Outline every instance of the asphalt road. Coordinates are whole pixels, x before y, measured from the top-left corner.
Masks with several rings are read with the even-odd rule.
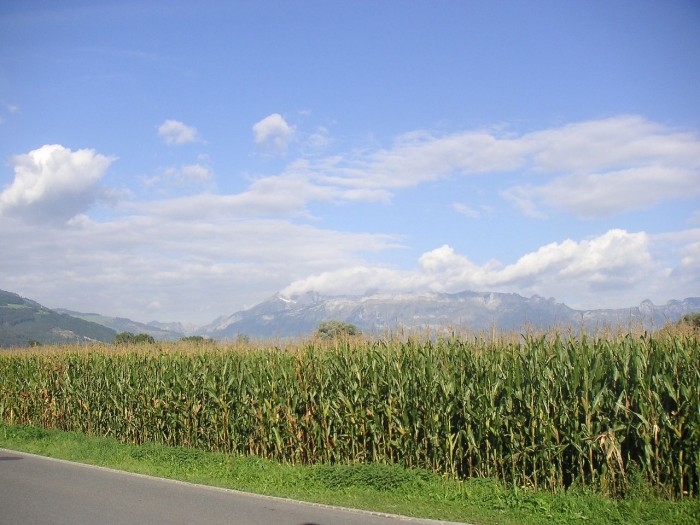
[[[98,524],[151,525],[217,525],[387,525],[391,524],[418,525],[445,523],[427,520],[420,520],[305,503],[155,478],[0,449],[0,525],[94,525]]]

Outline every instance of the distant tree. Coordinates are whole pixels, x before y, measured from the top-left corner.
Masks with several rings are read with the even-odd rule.
[[[149,334],[141,333],[136,336],[135,341],[136,343],[143,344],[154,344],[155,342],[155,338]]]
[[[135,341],[136,335],[130,332],[122,332],[117,334],[114,340],[114,345],[125,344],[133,344]]]
[[[692,314],[687,314],[682,317],[678,324],[685,324],[691,326],[695,328],[700,328],[700,313],[690,313]]]
[[[114,345],[127,344],[151,344],[155,343],[155,339],[151,335],[143,333],[136,335],[130,332],[122,332],[118,333],[114,340]]]
[[[182,342],[186,342],[196,344],[202,344],[210,340],[202,336],[198,335],[192,335],[194,336],[189,336],[183,337],[179,340]]]
[[[316,335],[321,338],[330,339],[346,336],[351,336],[358,335],[361,333],[354,324],[347,323],[337,320],[322,321],[317,328]]]
[[[235,342],[241,344],[246,344],[250,343],[250,338],[247,334],[239,333],[236,337]]]

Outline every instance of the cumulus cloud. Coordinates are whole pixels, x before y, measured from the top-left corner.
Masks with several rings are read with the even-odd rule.
[[[93,203],[106,192],[98,183],[114,159],[97,153],[91,149],[81,149],[74,152],[60,145],[45,145],[26,154],[14,156],[12,160],[15,176],[13,182],[0,193],[0,215],[9,216],[14,215],[37,221],[66,220],[89,209]]]
[[[253,131],[256,145],[276,153],[285,153],[288,145],[293,138],[295,132],[294,127],[290,126],[280,114],[275,113],[266,117],[254,124]]]
[[[663,301],[672,297],[682,297],[698,292],[698,279],[696,274],[693,288],[689,288],[689,268],[697,268],[700,242],[700,232],[696,231],[687,239],[674,239],[681,257],[673,264],[654,255],[659,242],[669,242],[669,239],[658,239],[644,232],[631,232],[615,229],[595,237],[578,241],[568,239],[543,246],[506,265],[494,260],[479,265],[445,245],[425,253],[419,258],[417,267],[411,270],[404,270],[383,266],[353,265],[305,277],[290,284],[283,292],[289,295],[311,291],[332,294],[355,294],[371,288],[386,293],[396,293],[418,291],[454,292],[466,290],[516,292],[526,295],[553,296],[576,307],[617,307],[634,304],[654,293],[664,293],[663,297],[651,297]],[[677,279],[680,272],[686,277],[683,281]]]
[[[182,122],[175,120],[165,120],[158,128],[158,135],[168,144],[178,145],[200,141],[197,130],[196,128],[186,125]]]

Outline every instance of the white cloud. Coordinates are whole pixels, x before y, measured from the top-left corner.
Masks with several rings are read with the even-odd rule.
[[[14,181],[0,193],[0,216],[18,215],[31,220],[45,221],[52,220],[67,220],[76,215],[87,210],[105,192],[98,184],[114,158],[101,155],[90,149],[81,149],[74,152],[60,145],[46,145],[23,155],[18,155],[12,158],[15,175]]]
[[[13,247],[11,257],[0,257],[1,288],[12,290],[51,306],[96,311],[145,321],[149,305],[159,303],[163,306],[158,318],[206,323],[223,314],[231,314],[245,304],[255,304],[299,277],[348,263],[358,263],[358,253],[384,250],[396,243],[394,238],[385,235],[340,232],[277,220],[240,219],[206,215],[195,221],[187,217],[163,216],[144,206],[144,214],[136,213],[106,222],[93,221],[84,216],[59,230],[52,227],[34,228],[13,219],[0,222],[0,237],[4,245]]]
[[[305,178],[290,176],[265,177],[253,182],[246,191],[235,194],[220,195],[207,193],[184,197],[147,202],[140,211],[146,214],[154,214],[170,217],[175,219],[185,217],[203,219],[210,217],[243,218],[282,216],[309,216],[306,207],[307,200],[327,200],[331,197],[329,190],[311,184]]]
[[[107,315],[120,315],[142,320],[153,304],[164,306],[158,317],[207,323],[220,314],[229,314],[247,304],[253,304],[280,289],[289,294],[312,290],[332,294],[356,294],[371,290],[387,293],[422,291],[455,292],[465,290],[515,292],[527,295],[553,296],[573,307],[618,307],[635,304],[647,297],[657,302],[700,294],[700,229],[661,235],[613,230],[592,238],[554,242],[541,247],[506,265],[495,260],[478,265],[446,244],[423,254],[411,270],[365,263],[359,254],[384,251],[397,246],[398,238],[377,234],[340,232],[278,220],[246,219],[206,213],[210,205],[221,206],[216,196],[181,199],[180,203],[202,212],[195,222],[181,206],[183,214],[163,214],[161,208],[145,206],[130,215],[100,224],[81,214],[59,231],[49,226],[38,229],[12,219],[0,221],[0,237],[5,245],[12,246],[12,257],[0,258],[3,288],[14,290],[52,306],[95,310]],[[60,235],[60,250],[55,246]]]
[[[253,126],[253,130],[256,144],[261,147],[265,147],[270,151],[278,153],[282,153],[286,152],[287,146],[293,138],[295,131],[293,127],[288,124],[280,114],[274,113],[262,119]]]
[[[308,215],[308,202],[390,202],[396,191],[447,178],[480,175],[501,175],[506,186],[499,194],[528,215],[544,218],[553,209],[587,218],[606,216],[631,210],[650,208],[663,201],[697,197],[700,193],[700,141],[693,134],[679,132],[635,116],[622,116],[584,122],[518,135],[491,130],[468,131],[441,136],[422,131],[407,133],[397,138],[391,147],[296,159],[281,173],[254,179],[246,191],[219,200],[234,212],[245,209],[248,215],[259,206],[260,213]],[[253,125],[256,143],[269,152],[283,153],[297,132],[276,112]],[[493,211],[489,208],[456,203],[452,206],[458,213],[474,218]],[[507,186],[517,172],[519,177],[539,181]],[[325,129],[319,128],[318,146],[323,146]]]
[[[456,212],[469,218],[480,218],[482,213],[465,204],[461,203],[452,203],[452,207]]]
[[[523,136],[521,140],[526,144],[534,156],[533,161],[535,168],[544,172],[587,172],[604,168],[616,169],[652,165],[690,166],[699,167],[700,140],[692,134],[673,130],[638,116],[622,116],[614,117],[571,124],[558,128],[534,132]]]
[[[158,135],[168,144],[173,144],[177,145],[201,141],[200,140],[196,128],[186,125],[182,122],[175,120],[166,120],[158,128]]]
[[[664,201],[700,197],[700,139],[691,133],[679,132],[637,116],[622,116],[602,120],[585,122],[533,133],[523,136],[522,140],[527,146],[533,171],[556,175],[547,183],[536,185],[517,185],[503,192],[503,196],[516,204],[524,213],[534,216],[545,216],[542,208],[562,210],[584,218],[601,217],[632,210],[646,209]]]
[[[700,195],[700,139],[689,133],[675,131],[637,116],[622,116],[573,124],[517,136],[498,134],[492,131],[472,131],[438,137],[426,132],[412,132],[400,136],[390,148],[329,156],[305,162],[304,171],[310,183],[336,188],[336,198],[346,198],[352,191],[373,198],[378,195],[385,201],[390,199],[393,191],[451,177],[491,174],[512,174],[516,172],[545,181],[540,184],[519,184],[502,191],[501,195],[514,203],[527,215],[544,217],[550,208],[588,218],[647,208],[668,200],[694,198]],[[467,209],[456,207],[457,211],[470,213]]]
[[[443,274],[447,271],[451,271],[455,268],[460,268],[460,271],[464,270],[473,271],[477,269],[477,266],[470,262],[466,257],[455,254],[453,248],[446,244],[438,248],[423,254],[418,261],[420,269],[427,274]]]
[[[205,181],[211,179],[211,171],[206,167],[199,164],[184,165],[180,171],[181,176],[186,180]]]
[[[196,192],[210,191],[214,187],[212,169],[206,164],[210,161],[208,155],[198,155],[198,163],[179,165],[173,165],[158,169],[155,175],[148,177],[140,177],[145,187],[156,190],[157,194],[162,198],[154,203],[162,202],[166,195],[170,196]]]
[[[700,293],[700,285],[697,270],[700,265],[700,231],[694,230],[690,237],[673,239],[680,258],[674,262],[659,258],[655,249],[659,242],[672,242],[667,238],[657,239],[643,232],[632,233],[622,230],[611,230],[602,235],[580,241],[566,240],[549,244],[523,256],[513,263],[505,265],[493,260],[479,266],[447,245],[425,253],[419,258],[417,267],[412,270],[402,270],[385,266],[347,265],[336,270],[329,270],[297,280],[282,291],[290,295],[311,290],[331,294],[356,294],[368,289],[374,289],[386,293],[421,291],[456,292],[465,290],[517,292],[527,296],[532,295],[552,296],[573,306],[582,308],[617,307],[636,304],[645,298],[661,301]],[[684,279],[678,279],[682,272]]]
[[[212,176],[211,170],[206,166],[199,164],[191,164],[180,166],[171,166],[162,170],[162,175],[156,175],[145,180],[146,186],[155,186],[164,184],[168,184],[177,186],[192,185],[190,184],[198,185],[205,183],[211,180]]]
[[[411,187],[427,182],[443,179],[449,176],[511,171],[523,165],[524,161],[523,153],[524,145],[512,140],[501,140],[485,132],[467,132],[438,138],[426,132],[414,132],[402,135],[396,140],[391,148],[368,152],[364,151],[343,156],[338,155],[321,159],[308,167],[317,174],[317,178],[342,186],[393,190]]]
[[[697,290],[700,285],[700,228],[694,228],[675,232],[656,234],[651,237],[656,253],[663,253],[669,262],[666,266],[670,276],[678,287],[683,287],[687,290]]]
[[[545,185],[537,186],[515,186],[502,194],[517,204],[524,213],[535,216],[541,215],[536,202],[542,203],[550,208],[565,210],[584,218],[601,217],[629,210],[649,208],[661,200],[686,199],[700,196],[700,170],[696,171],[681,169],[671,166],[660,166],[655,165],[593,174],[585,173],[562,176]]]
[[[679,251],[681,256],[680,263],[673,271],[673,277],[681,279],[688,282],[689,286],[692,284],[697,285],[700,281],[700,239],[685,246]]]
[[[306,142],[312,149],[320,150],[326,148],[331,144],[332,140],[330,135],[330,131],[325,127],[321,127],[323,126],[317,128],[315,132],[309,135]]]

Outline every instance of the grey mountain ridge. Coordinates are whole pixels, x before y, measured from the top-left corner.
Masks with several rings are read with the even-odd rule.
[[[647,300],[635,307],[612,309],[576,310],[551,298],[544,298],[536,295],[529,298],[513,293],[479,292],[466,291],[458,293],[375,294],[360,296],[325,296],[312,292],[288,297],[278,294],[250,309],[237,312],[227,317],[221,317],[197,330],[197,334],[217,339],[231,339],[240,334],[256,337],[293,337],[311,334],[322,321],[333,319],[354,324],[363,332],[380,335],[402,329],[422,331],[455,328],[478,331],[494,328],[501,330],[545,329],[556,327],[568,327],[592,331],[598,328],[641,327],[648,329],[659,328],[668,322],[677,322],[683,315],[700,311],[700,297],[669,301],[664,305],[656,305]]]
[[[155,320],[147,323],[146,324],[147,327],[155,328],[161,330],[163,330],[177,334],[181,336],[184,335],[189,335],[196,331],[197,326],[192,324],[179,322],[160,322]]]

